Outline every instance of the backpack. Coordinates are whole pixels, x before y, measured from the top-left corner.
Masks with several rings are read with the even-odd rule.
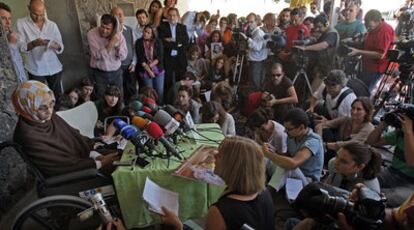
[[[364,82],[359,79],[355,78],[352,78],[354,79],[350,79],[347,83],[347,87],[348,85],[349,89],[345,90],[339,97],[336,104],[332,109],[333,110],[337,110],[341,104],[344,99],[351,93],[355,93],[356,97],[360,97],[364,96],[366,97],[370,97],[370,92]],[[327,94],[326,88],[324,88],[323,93],[322,93],[324,101],[326,102],[326,98]]]

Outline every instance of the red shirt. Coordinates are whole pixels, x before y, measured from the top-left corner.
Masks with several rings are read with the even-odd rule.
[[[293,42],[294,40],[298,40],[299,36],[299,31],[302,29],[304,32],[303,37],[305,38],[310,36],[310,33],[307,27],[303,24],[299,24],[298,26],[289,25],[285,30],[287,43],[285,49],[286,52],[290,52],[291,47],[293,46]]]
[[[383,59],[377,60],[369,58],[362,56],[363,72],[377,73],[375,72],[383,73],[385,72],[388,62],[386,55],[387,50],[390,49],[394,38],[394,30],[390,25],[385,22],[381,22],[381,24],[374,30],[368,32],[365,38],[364,43],[364,50],[373,51],[378,52],[384,55]]]

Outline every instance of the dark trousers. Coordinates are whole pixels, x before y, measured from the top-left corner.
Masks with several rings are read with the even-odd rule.
[[[93,76],[95,83],[95,89],[96,97],[98,100],[103,98],[104,93],[106,89],[109,85],[114,85],[118,86],[121,91],[121,98],[123,94],[123,84],[122,71],[120,67],[118,70],[112,71],[102,71],[98,69],[93,69]]]
[[[128,65],[123,65],[125,66],[121,66],[122,72],[123,84],[124,100],[125,104],[128,104],[131,97],[136,95],[138,94],[137,85],[137,80],[136,76],[134,72],[129,72],[128,67],[130,66]]]
[[[180,61],[179,63],[178,57],[169,57],[165,59],[165,61],[164,65],[165,69],[164,90],[164,97],[165,103],[172,104],[174,103],[175,98],[168,98],[168,89],[172,88],[177,80],[181,80],[181,76],[185,73],[186,67],[187,66],[181,66]]]
[[[48,85],[50,89],[54,92],[57,101],[63,93],[63,89],[62,82],[61,78],[62,72],[55,73],[57,74],[46,76],[37,76],[30,73],[28,73],[29,79],[39,81]]]

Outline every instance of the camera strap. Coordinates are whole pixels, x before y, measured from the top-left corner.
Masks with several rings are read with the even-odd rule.
[[[346,89],[344,92],[343,91],[340,95],[337,101],[335,106],[331,109],[333,110],[337,110],[341,104],[344,99],[350,94],[354,92],[351,88]],[[323,92],[323,96],[326,104],[326,95],[327,97],[326,87]]]

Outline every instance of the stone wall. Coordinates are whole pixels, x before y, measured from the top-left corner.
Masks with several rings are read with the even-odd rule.
[[[18,154],[14,150],[10,148],[0,152],[0,217],[19,199],[20,199],[27,190],[31,183],[27,183],[27,172],[25,164]],[[15,126],[17,121],[17,117],[12,107],[10,98],[11,94],[17,85],[17,77],[14,71],[13,65],[5,34],[0,22],[0,99],[0,119],[1,123],[0,134],[0,142],[11,140]]]

